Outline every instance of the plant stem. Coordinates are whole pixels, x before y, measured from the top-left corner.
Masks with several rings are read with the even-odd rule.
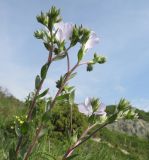
[[[37,97],[40,91],[42,86],[45,79],[42,79],[40,83],[40,85],[38,89],[36,90],[32,103],[30,105],[28,114],[27,119],[28,122],[31,118],[33,109],[34,109],[36,101],[36,97]],[[16,149],[16,157],[18,155],[22,142],[23,138],[22,134],[19,138],[18,143]],[[48,63],[48,70],[49,68],[49,67],[52,62],[52,49],[49,53],[48,60],[47,65]]]
[[[34,146],[38,138],[40,132],[43,126],[41,123],[40,127],[36,130],[36,135],[33,140],[32,144],[30,145],[26,154],[24,160],[27,160],[30,155],[30,153],[31,153]]]
[[[88,136],[84,139],[82,141],[82,137],[83,139],[89,131],[90,130],[94,127],[96,126],[92,126],[86,129],[76,143],[68,149],[65,155],[64,155],[62,160],[65,160],[73,153],[74,149],[75,149],[85,142],[94,135],[101,129],[104,128],[108,123],[109,125],[109,122],[105,122],[105,123],[94,131]]]
[[[56,100],[57,96],[59,96],[59,95],[63,89],[63,88],[68,80],[69,78],[69,77],[74,70],[78,67],[79,63],[78,61],[77,63],[68,73],[67,71],[66,77],[62,85],[58,91],[57,92],[51,104],[50,109],[50,110],[54,107]],[[27,160],[29,158],[30,154],[31,153],[36,141],[37,141],[38,137],[43,126],[42,124],[41,124],[38,131],[37,131],[35,136],[31,145],[30,145],[24,160]]]
[[[79,62],[77,62],[77,63],[70,71],[66,73],[66,76],[64,80],[62,85],[57,92],[51,104],[50,109],[51,110],[53,108],[56,101],[56,99],[59,95],[63,89],[65,85],[69,78],[69,77],[74,70],[79,66]]]

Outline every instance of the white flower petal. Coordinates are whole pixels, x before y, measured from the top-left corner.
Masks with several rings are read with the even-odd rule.
[[[59,22],[60,23],[56,23],[54,26],[55,30],[58,30],[57,34],[56,35],[56,39],[58,37],[59,42],[60,41],[67,40],[65,41],[69,40],[72,35],[73,28],[73,24],[69,23]],[[58,33],[59,35],[59,31],[61,32],[60,35],[57,36]]]
[[[64,39],[63,33],[61,29],[58,29],[57,33],[56,34],[57,41],[58,40],[62,42]]]
[[[106,107],[105,104],[101,103],[98,109],[94,114],[97,115],[106,115],[107,113],[105,111]]]
[[[86,106],[92,104],[90,103],[91,99],[88,97],[86,98],[85,99],[84,103]]]
[[[80,112],[88,116],[89,116],[93,113],[90,112],[90,108],[83,104],[79,104],[78,106],[79,112]]]
[[[99,39],[94,31],[91,31],[90,36],[88,40],[85,45],[85,50],[92,48],[97,44],[99,43]]]
[[[54,24],[54,26],[55,30],[60,29],[62,29],[63,31],[64,26],[64,22],[62,20],[61,22]]]

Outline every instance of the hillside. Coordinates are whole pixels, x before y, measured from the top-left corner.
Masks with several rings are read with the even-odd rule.
[[[137,109],[137,111],[140,115],[139,120],[135,121],[126,120],[122,120],[110,125],[99,133],[96,134],[96,136],[75,151],[80,155],[76,160],[99,160],[99,156],[101,160],[148,160],[149,156],[149,151],[148,153],[149,147],[149,116],[148,112],[140,111],[142,110]],[[1,87],[0,90],[0,138],[1,142],[0,147],[0,160],[4,156],[4,151],[3,147],[8,145],[11,142],[16,142],[16,137],[13,132],[10,132],[10,121],[13,120],[14,115],[21,113],[23,108],[24,104],[8,92],[9,91],[4,91]],[[51,141],[51,150],[54,155],[59,155],[63,154],[66,149],[68,144],[64,141],[59,142],[56,138]],[[41,152],[44,147],[44,152],[48,151],[48,145],[46,140],[41,146]],[[108,115],[112,110],[113,106],[107,106]],[[31,160],[36,160],[36,157],[32,157]],[[37,158],[42,160],[44,158]]]
[[[0,121],[3,121],[3,124],[6,120],[7,121],[13,118],[13,116],[20,112],[21,112],[21,109],[22,111],[24,105],[23,102],[22,102],[16,98],[10,93],[9,93],[7,89],[2,89],[4,88],[0,87]]]

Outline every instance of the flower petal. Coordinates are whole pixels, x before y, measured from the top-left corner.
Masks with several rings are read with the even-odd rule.
[[[105,112],[106,106],[105,104],[101,103],[98,109],[94,114],[97,115],[106,115],[108,113]]]
[[[58,29],[57,33],[56,34],[56,39],[62,42],[64,39],[63,33],[61,29]]]
[[[78,106],[79,112],[80,112],[88,116],[89,116],[93,113],[90,111],[90,107],[87,106],[83,104],[79,104]]]
[[[99,39],[94,31],[91,31],[90,36],[88,40],[85,45],[85,50],[92,48],[97,44],[99,43]]]
[[[74,25],[70,23],[58,22],[60,23],[56,23],[54,26],[55,30],[59,30],[58,31],[56,35],[56,37],[58,37],[58,40],[63,41],[64,40],[68,41],[66,40],[69,40],[72,35],[73,27]],[[60,32],[62,33],[59,33]],[[58,36],[57,35],[58,33]]]

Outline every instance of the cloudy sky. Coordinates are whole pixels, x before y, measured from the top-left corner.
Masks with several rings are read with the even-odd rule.
[[[53,5],[61,9],[63,21],[75,23],[79,25],[81,24],[95,31],[100,38],[100,43],[86,55],[86,59],[90,59],[95,51],[106,56],[108,59],[107,63],[103,65],[97,65],[92,73],[86,72],[86,68],[84,67],[79,68],[77,77],[70,83],[76,86],[76,101],[79,102],[83,101],[85,97],[99,97],[105,104],[114,104],[118,102],[121,97],[123,97],[131,101],[132,104],[142,109],[149,111],[149,0],[92,0],[74,0],[76,1],[65,0],[0,0],[0,81],[0,86],[6,87],[13,95],[22,100],[34,89],[34,82],[35,76],[39,73],[40,68],[47,58],[47,52],[40,41],[35,39],[33,36],[34,31],[42,27],[36,22],[36,15],[40,13],[41,10],[46,11]],[[54,88],[56,79],[63,73],[65,72],[65,60],[58,64],[54,64],[43,87],[51,87],[50,94],[53,95],[56,91]],[[76,55],[75,50],[70,53],[73,61]]]

